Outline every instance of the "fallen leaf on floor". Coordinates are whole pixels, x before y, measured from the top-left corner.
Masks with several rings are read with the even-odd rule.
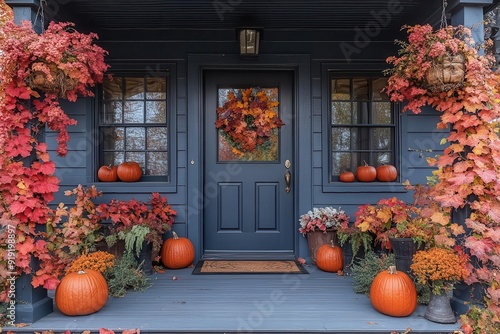
[[[338,270],[340,271],[337,271],[337,274],[340,276],[344,276],[344,272],[342,270]]]
[[[172,280],[178,280],[178,279],[175,275],[174,277],[173,275]]]
[[[140,330],[138,329],[126,329],[128,330],[123,330],[122,334],[140,334]]]
[[[306,260],[300,257],[299,256],[298,261],[299,263],[303,265],[306,264]]]
[[[14,326],[20,328],[28,326],[28,324],[24,323],[17,323],[15,324],[14,325]]]

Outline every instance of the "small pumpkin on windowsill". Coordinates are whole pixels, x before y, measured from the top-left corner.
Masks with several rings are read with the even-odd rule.
[[[383,182],[392,182],[396,180],[398,175],[397,169],[392,165],[387,164],[383,164],[385,165],[378,166],[376,170],[376,177],[378,181]]]
[[[98,171],[98,177],[99,181],[104,182],[113,182],[117,181],[118,178],[117,173],[117,167],[110,164],[110,165],[101,166]]]
[[[134,161],[125,161],[119,165],[117,169],[117,173],[118,179],[119,179],[124,182],[136,182],[140,180],[142,176],[142,169],[138,163]]]
[[[377,174],[375,167],[368,165],[366,161],[364,161],[363,164],[356,169],[356,177],[359,181],[364,182],[372,182],[376,180]]]
[[[348,183],[356,181],[355,180],[354,172],[353,174],[350,170],[345,170],[341,172],[339,176],[339,180],[340,182],[344,182]]]

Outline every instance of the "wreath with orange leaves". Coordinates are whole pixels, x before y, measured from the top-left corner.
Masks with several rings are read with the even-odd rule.
[[[252,88],[242,89],[227,92],[227,100],[222,106],[217,108],[217,119],[215,123],[217,129],[223,130],[222,133],[240,152],[253,152],[257,146],[266,142],[270,137],[275,129],[278,129],[285,124],[278,116],[277,108],[279,101],[271,101],[266,91],[257,87]]]

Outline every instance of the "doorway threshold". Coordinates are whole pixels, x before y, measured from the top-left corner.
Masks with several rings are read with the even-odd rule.
[[[202,256],[202,260],[218,260],[222,259],[227,260],[295,260],[296,258],[295,254],[291,251],[205,251],[204,255]]]

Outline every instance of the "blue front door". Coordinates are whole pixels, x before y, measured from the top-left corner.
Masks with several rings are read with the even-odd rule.
[[[241,255],[255,253],[273,256],[293,253],[295,232],[298,228],[293,216],[294,190],[293,128],[293,73],[289,71],[253,71],[216,70],[205,72],[204,101],[204,219],[203,223],[205,255],[221,253]],[[245,101],[249,102],[255,97],[264,95],[269,98],[267,105],[276,112],[279,119],[272,119],[273,112],[268,113],[266,120],[275,125],[281,120],[283,124],[263,137],[253,137],[262,130],[254,123],[266,121],[261,118],[253,118],[261,111],[254,109],[244,117],[229,114],[242,111],[238,106],[246,108]],[[219,118],[218,127],[225,121],[231,124],[217,129],[215,124]],[[218,115],[217,108],[225,105],[226,109]],[[272,107],[274,102],[278,102],[277,107]],[[230,98],[233,103],[227,103]]]

